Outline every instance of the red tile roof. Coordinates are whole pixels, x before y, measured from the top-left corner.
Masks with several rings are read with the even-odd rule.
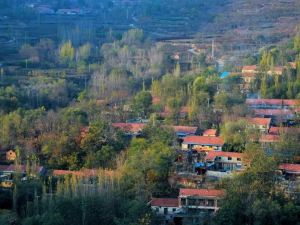
[[[295,173],[300,173],[300,164],[281,164],[279,167],[279,169],[284,170],[288,172]]]
[[[251,105],[265,105],[284,106],[294,106],[299,105],[300,101],[299,100],[287,99],[247,99],[246,102],[246,104]]]
[[[146,125],[147,124],[141,123],[114,123],[111,125],[117,128],[119,128],[125,132],[136,133],[142,131]]]
[[[290,115],[294,115],[293,111],[292,111],[288,109],[254,109],[254,113],[257,115],[260,115],[265,116],[263,115],[270,116],[281,116],[286,115],[284,116]]]
[[[161,98],[157,97],[152,97],[152,104],[154,105],[162,103],[161,102]]]
[[[179,195],[182,196],[195,196],[212,197],[220,197],[224,195],[224,191],[223,190],[209,189],[182,189],[181,187]]]
[[[223,146],[224,144],[224,142],[222,138],[221,137],[217,137],[199,136],[189,136],[184,138],[183,143],[197,144],[204,145],[212,145]]]
[[[217,130],[215,129],[208,129],[203,132],[203,136],[217,136]]]
[[[257,70],[257,66],[255,65],[245,65],[244,67],[243,65],[242,71],[247,71],[251,70],[256,71]]]
[[[205,158],[207,160],[215,160],[215,159],[217,156],[224,157],[241,158],[244,157],[242,153],[233,152],[229,152],[215,151],[211,151],[209,152],[208,153]]]
[[[290,134],[295,133],[300,133],[300,128],[298,127],[271,127],[269,130],[269,134],[278,135],[283,134],[281,133],[286,133]]]
[[[184,126],[173,126],[174,131],[177,133],[186,133],[195,134],[197,131],[198,127]]]
[[[278,135],[268,134],[264,134],[260,137],[259,142],[264,143],[275,143],[280,141],[280,136]]]
[[[150,201],[151,205],[151,206],[155,206],[168,207],[178,207],[179,205],[178,199],[176,198],[152,198],[151,203]]]
[[[256,125],[269,126],[271,122],[271,118],[261,118],[255,117],[257,118],[249,118],[248,121],[252,124]]]
[[[280,133],[280,127],[276,127],[272,126],[271,128],[270,126],[269,133],[270,134],[275,135],[279,135]]]

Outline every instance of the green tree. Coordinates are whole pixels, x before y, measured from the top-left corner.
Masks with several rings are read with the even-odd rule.
[[[75,54],[75,50],[73,46],[72,45],[71,41],[69,41],[64,43],[60,46],[59,53],[60,59],[63,64],[69,64],[73,62]]]
[[[85,61],[88,60],[89,56],[90,58],[92,46],[90,43],[87,43],[79,47],[78,52],[78,59],[81,60]]]
[[[102,121],[99,121],[94,123],[89,126],[89,130],[87,134],[81,141],[80,147],[81,147],[83,151],[86,155],[86,166],[90,168],[93,167],[113,167],[112,161],[121,150],[123,150],[126,145],[127,141],[124,134],[120,130],[115,130],[112,126],[107,123]]]
[[[279,224],[292,224],[299,219],[299,209],[294,205],[290,199],[283,197],[283,193],[277,190],[276,173],[277,164],[273,157],[267,156],[262,149],[254,146],[246,150],[245,156],[248,160],[249,167],[239,175],[236,176],[227,180],[223,183],[226,193],[225,197],[221,202],[221,207],[214,219],[214,224],[225,224],[234,225],[247,224],[252,225]],[[286,212],[288,207],[292,211]]]
[[[133,100],[132,107],[133,111],[139,116],[145,117],[151,113],[152,99],[152,98],[151,94],[147,91],[141,91],[135,96]]]

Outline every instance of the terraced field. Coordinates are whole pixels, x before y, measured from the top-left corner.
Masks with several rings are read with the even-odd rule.
[[[204,0],[200,1],[190,0],[183,1],[173,0],[145,0],[143,1],[133,1],[129,4],[125,4],[121,1],[115,1],[115,5],[110,8],[91,8],[91,13],[80,15],[47,15],[35,13],[29,11],[26,17],[18,17],[17,9],[26,10],[26,5],[20,5],[10,10],[0,9],[0,54],[8,57],[16,51],[22,44],[35,42],[41,38],[50,38],[59,42],[65,39],[71,39],[75,45],[81,43],[89,41],[99,45],[105,39],[105,33],[110,30],[120,33],[131,28],[142,28],[151,38],[159,40],[168,40],[199,37],[196,41],[208,44],[213,39],[227,51],[249,51],[255,52],[259,47],[284,41],[295,33],[295,28],[300,20],[300,0],[253,0],[249,1],[231,0]]]

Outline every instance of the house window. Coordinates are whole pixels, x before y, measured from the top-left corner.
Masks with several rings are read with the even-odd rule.
[[[167,215],[168,213],[168,208],[164,208],[164,215]]]
[[[228,160],[232,160],[232,157],[228,157]]]
[[[196,206],[196,199],[189,199],[189,203],[188,201],[189,205],[194,206]]]
[[[237,158],[237,161],[241,161],[241,158]]]
[[[214,206],[214,200],[208,200],[208,206]]]
[[[187,199],[183,198],[181,200],[181,205],[185,206],[186,204],[186,200]]]
[[[204,199],[200,199],[199,202],[200,207],[201,206],[205,206],[205,200]]]

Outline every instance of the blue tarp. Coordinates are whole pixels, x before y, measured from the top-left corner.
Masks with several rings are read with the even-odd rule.
[[[230,74],[231,73],[226,71],[224,72],[219,76],[222,78],[222,79],[228,77]]]
[[[196,163],[195,164],[195,168],[204,167],[205,167],[205,164],[202,162],[198,162]]]

